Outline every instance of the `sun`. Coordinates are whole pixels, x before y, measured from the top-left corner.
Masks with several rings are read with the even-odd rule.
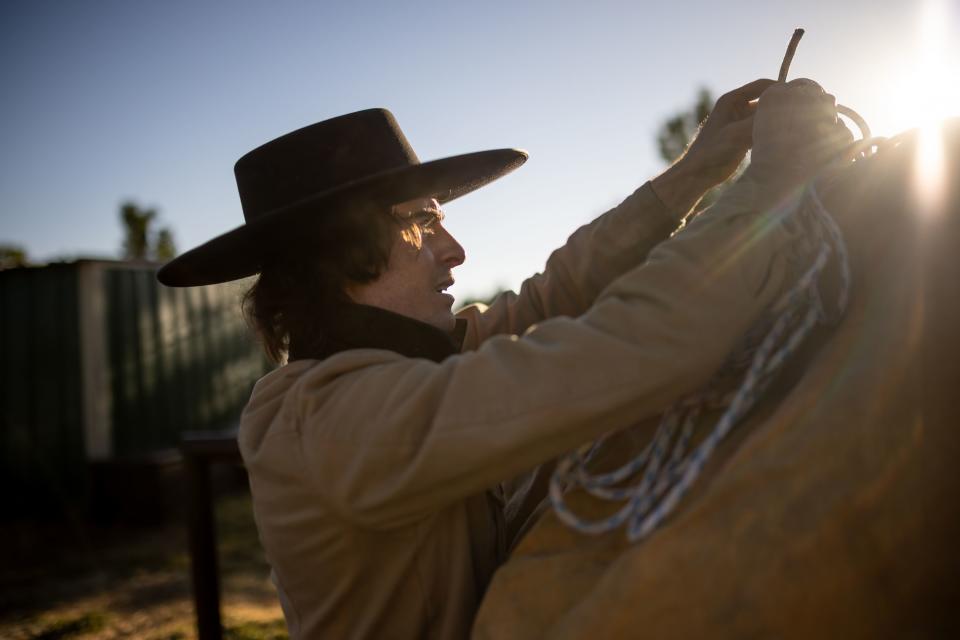
[[[916,185],[921,207],[925,211],[935,210],[938,206],[946,178],[944,169],[943,124],[948,117],[960,115],[960,83],[957,79],[957,71],[960,67],[960,57],[953,38],[960,16],[948,0],[922,0],[916,32],[916,46],[912,56],[908,54],[902,80],[892,95],[888,95],[884,120],[897,123],[899,129],[918,128],[918,141],[916,169]]]
[[[951,64],[949,29],[953,16],[949,15],[946,0],[926,0],[921,20],[921,70],[919,74],[926,94],[918,112],[920,118],[916,173],[918,191],[924,211],[935,211],[940,208],[946,180],[943,141],[943,122],[949,115],[959,115],[951,112],[960,102],[955,74],[957,68]]]

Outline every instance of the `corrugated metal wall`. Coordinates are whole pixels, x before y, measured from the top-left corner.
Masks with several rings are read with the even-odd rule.
[[[266,364],[239,313],[239,300],[242,288],[234,284],[174,290],[157,284],[152,271],[116,266],[104,271],[107,304],[108,358],[112,374],[112,398],[113,450],[115,455],[136,454],[174,445],[183,430],[214,429],[234,426],[255,382],[266,370]]]
[[[55,265],[42,269],[15,269],[0,272],[0,485],[3,489],[5,511],[19,513],[38,505],[58,505],[71,501],[82,490],[85,467],[81,408],[80,353],[77,307],[77,271],[70,265]]]
[[[29,511],[38,505],[62,506],[84,495],[87,461],[122,458],[177,446],[181,431],[234,426],[256,380],[269,368],[238,312],[243,283],[190,289],[170,289],[156,283],[153,266],[108,261],[82,262],[0,271],[0,488],[13,512]]]

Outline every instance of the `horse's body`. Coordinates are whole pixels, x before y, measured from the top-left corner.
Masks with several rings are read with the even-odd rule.
[[[907,143],[849,167],[823,192],[824,204],[844,230],[855,280],[847,313],[838,327],[817,331],[767,395],[721,448],[675,514],[647,539],[632,546],[621,529],[595,538],[576,534],[547,512],[497,573],[478,616],[475,633],[483,638],[916,637],[943,637],[960,632],[960,419],[960,156],[960,122],[949,129],[946,204],[938,216],[920,217],[912,190],[913,146]],[[583,496],[573,496],[575,509],[587,515],[609,512]]]

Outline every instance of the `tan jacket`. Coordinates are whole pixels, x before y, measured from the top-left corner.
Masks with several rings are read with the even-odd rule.
[[[743,181],[707,214],[664,243],[675,223],[646,184],[618,207],[578,230],[549,260],[544,272],[526,281],[518,294],[501,295],[488,309],[469,307],[459,315],[469,323],[462,352],[439,363],[376,349],[354,349],[320,360],[296,360],[259,380],[241,421],[240,446],[250,477],[256,520],[293,638],[466,637],[485,588],[543,490],[529,491],[531,469],[602,434],[658,414],[675,398],[704,384],[759,314],[782,289],[791,234],[778,224],[756,227],[757,189]],[[505,492],[501,481],[519,477]]]

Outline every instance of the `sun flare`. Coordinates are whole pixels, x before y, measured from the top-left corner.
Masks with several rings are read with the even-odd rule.
[[[922,0],[915,5],[915,23],[904,27],[913,33],[906,37],[914,43],[898,49],[890,64],[879,71],[874,82],[884,82],[882,94],[876,94],[875,109],[869,122],[874,131],[885,137],[914,129],[917,134],[917,151],[914,182],[919,210],[929,214],[940,207],[945,185],[945,151],[943,147],[943,125],[948,118],[960,116],[960,82],[957,77],[960,66],[960,3],[955,0]]]
[[[928,213],[938,209],[942,198],[946,178],[944,165],[943,124],[947,117],[960,115],[960,83],[955,82],[956,56],[950,37],[950,26],[958,16],[952,15],[947,0],[924,0],[921,6],[917,33],[918,45],[909,78],[898,92],[902,104],[895,105],[909,125],[918,129],[917,159],[915,168],[917,193],[921,209]]]

